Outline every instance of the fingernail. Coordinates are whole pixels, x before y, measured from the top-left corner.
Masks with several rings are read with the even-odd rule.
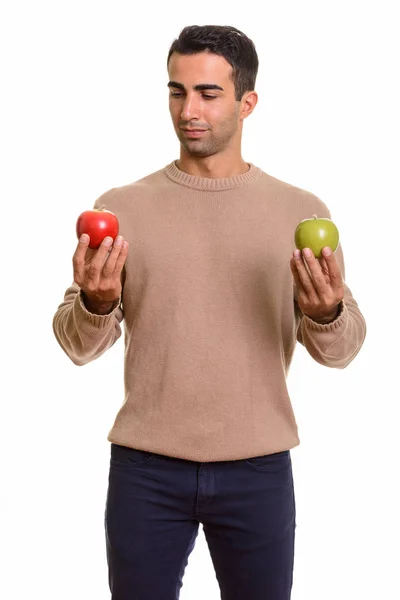
[[[299,249],[296,249],[294,252],[294,257],[295,259],[299,259],[301,257],[301,253]]]
[[[118,235],[115,240],[114,242],[114,246],[118,247],[121,246],[122,242],[122,236],[120,236]]]
[[[311,257],[312,253],[310,249],[306,248],[303,250],[303,254],[308,258]]]
[[[332,251],[330,247],[324,247],[322,250],[322,254],[325,256],[330,256],[332,253]]]
[[[114,240],[110,237],[108,236],[103,240],[103,244],[108,247],[112,245],[113,241]]]
[[[82,234],[79,239],[80,242],[85,243],[89,241],[89,235],[87,234]]]

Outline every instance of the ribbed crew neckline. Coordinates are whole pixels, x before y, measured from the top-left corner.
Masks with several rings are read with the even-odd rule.
[[[249,162],[249,169],[246,173],[226,178],[209,178],[192,175],[181,171],[177,166],[175,160],[164,168],[164,172],[167,177],[174,182],[192,189],[204,191],[218,191],[241,187],[252,182],[257,180],[262,174],[262,170]]]

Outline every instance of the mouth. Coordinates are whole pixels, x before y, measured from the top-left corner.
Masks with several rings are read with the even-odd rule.
[[[184,133],[187,136],[185,137],[196,138],[200,137],[208,130],[204,129],[193,129],[181,128],[181,129]]]

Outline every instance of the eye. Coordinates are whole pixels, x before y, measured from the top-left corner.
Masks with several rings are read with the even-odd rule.
[[[211,100],[217,98],[217,96],[208,94],[202,94],[202,97],[207,100]]]
[[[183,93],[178,91],[176,92],[172,92],[171,90],[170,95],[170,97],[177,98],[181,97],[183,94]]]

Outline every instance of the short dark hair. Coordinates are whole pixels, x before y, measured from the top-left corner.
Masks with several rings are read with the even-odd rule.
[[[208,52],[222,56],[233,68],[232,77],[235,89],[235,100],[240,100],[245,92],[254,90],[259,65],[258,56],[253,42],[244,33],[232,26],[221,26],[207,25],[201,26],[194,25],[185,27],[173,42],[168,53],[167,66],[173,52],[186,55]]]

